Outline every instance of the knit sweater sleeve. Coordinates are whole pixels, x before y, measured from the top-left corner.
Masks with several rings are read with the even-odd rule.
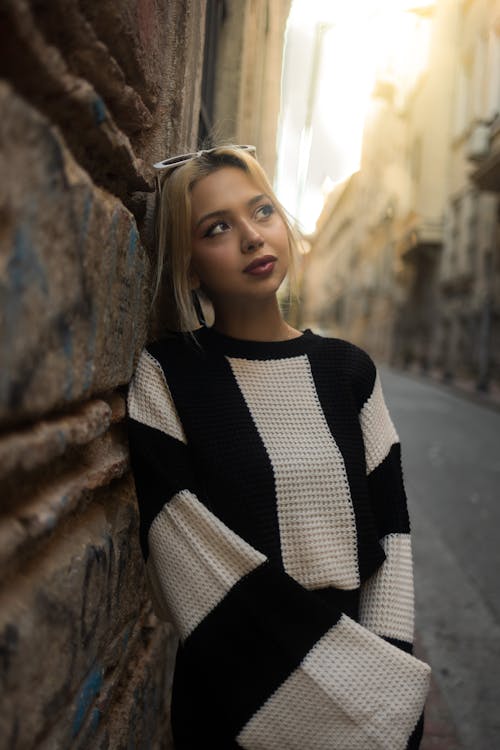
[[[412,653],[414,630],[414,598],[413,571],[410,526],[401,460],[401,445],[399,437],[385,401],[379,373],[373,361],[366,352],[359,350],[360,360],[357,373],[358,394],[360,398],[359,416],[364,442],[367,480],[370,501],[378,532],[380,543],[384,550],[386,558],[382,565],[362,586],[360,600],[360,624],[407,652]]]
[[[173,623],[181,639],[176,669],[182,669],[173,698],[173,715],[177,716],[176,743],[180,748],[214,746],[269,750],[287,748],[355,747],[359,750],[404,750],[419,718],[428,688],[430,668],[332,607],[303,586],[220,520],[203,495],[203,483],[196,475],[188,441],[160,363],[144,349],[128,391],[129,445],[140,513],[142,546],[150,591],[157,615]]]

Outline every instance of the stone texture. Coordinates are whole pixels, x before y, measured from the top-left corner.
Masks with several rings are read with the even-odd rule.
[[[0,74],[11,81],[18,90],[61,128],[76,157],[83,166],[93,174],[95,180],[123,197],[129,190],[152,189],[152,169],[134,154],[128,138],[117,126],[102,97],[87,80],[72,74],[59,50],[48,43],[40,30],[32,13],[28,0],[4,0],[0,17],[0,41],[3,51],[0,57]]]
[[[22,486],[18,486],[18,474],[2,482],[3,509],[10,512],[4,516],[0,524],[0,570],[14,570],[28,557],[35,555],[38,550],[38,544],[51,534],[61,521],[72,512],[83,509],[92,498],[92,491],[108,484],[113,480],[122,476],[130,466],[125,441],[117,437],[118,430],[114,429],[81,450],[71,452],[71,457],[67,456],[25,477]]]
[[[33,427],[9,434],[0,439],[0,480],[17,470],[30,471],[46,463],[51,459],[62,456],[69,446],[84,445],[107,430],[111,422],[112,410],[109,404],[102,400],[93,400],[84,404],[71,414],[60,417],[53,417],[41,420]]]
[[[132,747],[142,750],[166,750],[172,746],[169,703],[176,644],[168,624],[158,624],[153,615],[149,615],[149,619],[138,629],[135,649],[127,665],[116,680],[111,683],[108,690],[104,689],[95,705],[87,713],[88,717],[75,746],[79,750],[98,747],[104,750],[127,750]],[[45,749],[50,750],[56,745],[52,736]]]
[[[206,2],[191,0],[7,0],[0,4],[0,359],[0,574],[0,750],[170,749],[169,700],[176,640],[168,624],[156,621],[147,596],[138,533],[138,512],[128,456],[124,395],[138,354],[146,339],[150,309],[150,259],[153,255],[151,211],[153,183],[151,163],[174,151],[190,150],[196,145]]]
[[[68,711],[68,705],[74,704],[73,720],[64,722],[66,733],[73,731],[76,736],[83,721],[79,704],[83,693],[98,693],[109,671],[122,658],[113,647],[114,640],[121,636],[124,649],[127,634],[132,631],[145,599],[143,568],[137,537],[137,516],[132,482],[129,477],[96,493],[86,511],[59,523],[45,547],[44,554],[28,559],[2,592],[0,603],[1,702],[0,715],[0,748],[35,748],[58,717],[60,711]]]
[[[111,111],[118,126],[127,134],[148,130],[154,121],[152,115],[139,93],[128,82],[124,71],[106,45],[99,37],[96,30],[83,11],[79,0],[52,0],[50,7],[45,3],[32,3],[34,15],[47,40],[61,51],[69,70],[75,75],[86,79],[102,97]],[[159,25],[158,30],[164,30]]]
[[[0,74],[60,128],[67,143],[78,162],[91,174],[94,181],[127,201],[133,191],[153,190],[152,169],[147,166],[172,150],[182,151],[194,145],[197,131],[204,29],[205,3],[194,0],[167,3],[163,0],[129,0],[97,2],[93,0],[60,0],[49,4],[33,0],[5,0],[0,9]]]
[[[0,339],[0,358],[3,364],[0,379],[0,423],[12,425],[86,398],[92,393],[105,391],[130,380],[134,359],[144,340],[147,309],[147,261],[133,216],[116,198],[93,185],[87,174],[77,165],[58,134],[48,121],[3,84],[0,88],[0,170],[3,176],[0,186],[2,229],[0,236],[0,257],[3,271],[1,279],[3,324]]]

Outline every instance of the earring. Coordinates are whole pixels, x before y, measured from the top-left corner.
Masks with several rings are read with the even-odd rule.
[[[207,324],[204,315],[201,303],[195,289],[193,289],[191,293],[192,293],[192,300],[195,311],[198,321],[201,326],[207,327]]]

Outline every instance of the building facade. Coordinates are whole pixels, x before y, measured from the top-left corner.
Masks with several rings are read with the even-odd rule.
[[[226,3],[219,37],[216,64],[217,84],[214,101],[214,122],[213,139],[256,145],[258,158],[272,181],[276,162],[276,136],[280,105],[281,75],[285,28],[292,0],[232,0]]]
[[[304,314],[310,321],[319,316],[324,326],[365,346],[381,359],[435,373],[446,379],[467,378],[483,389],[500,379],[498,325],[499,291],[498,196],[498,114],[500,110],[499,2],[438,0],[425,8],[416,19],[416,33],[426,27],[429,41],[427,66],[410,82],[383,70],[378,81],[365,131],[360,171],[327,202],[313,238],[306,276]],[[328,298],[334,315],[326,314],[313,280],[315,264],[329,266],[328,284],[337,288],[336,299]],[[330,279],[338,267],[350,271],[341,281]]]
[[[459,24],[458,58],[455,70],[451,147],[449,154],[449,177],[441,271],[441,312],[432,356],[444,371],[445,377],[452,378],[455,372],[474,380],[479,389],[487,389],[492,381],[500,382],[500,281],[499,168],[499,145],[497,137],[500,109],[500,3],[487,0],[462,2]]]

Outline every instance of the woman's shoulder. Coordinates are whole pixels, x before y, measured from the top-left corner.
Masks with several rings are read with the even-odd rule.
[[[192,357],[199,357],[200,348],[191,334],[173,332],[161,336],[144,344],[137,354],[134,363],[132,375],[129,385],[129,391],[135,388],[143,388],[151,386],[153,382],[162,383],[168,383],[172,368],[182,368],[187,359],[189,367],[193,362]]]
[[[160,363],[167,362],[173,358],[189,358],[199,355],[201,351],[197,338],[197,331],[185,332],[169,331],[163,335],[145,343],[139,357],[152,357]]]
[[[314,334],[321,348],[335,356],[337,360],[342,359],[348,367],[356,371],[366,369],[370,370],[375,366],[372,358],[368,352],[363,348],[350,340],[325,334],[319,331],[314,331]]]
[[[317,333],[319,347],[336,368],[341,369],[351,384],[359,404],[362,405],[369,397],[373,390],[377,372],[376,365],[370,354],[362,347],[347,339]]]

